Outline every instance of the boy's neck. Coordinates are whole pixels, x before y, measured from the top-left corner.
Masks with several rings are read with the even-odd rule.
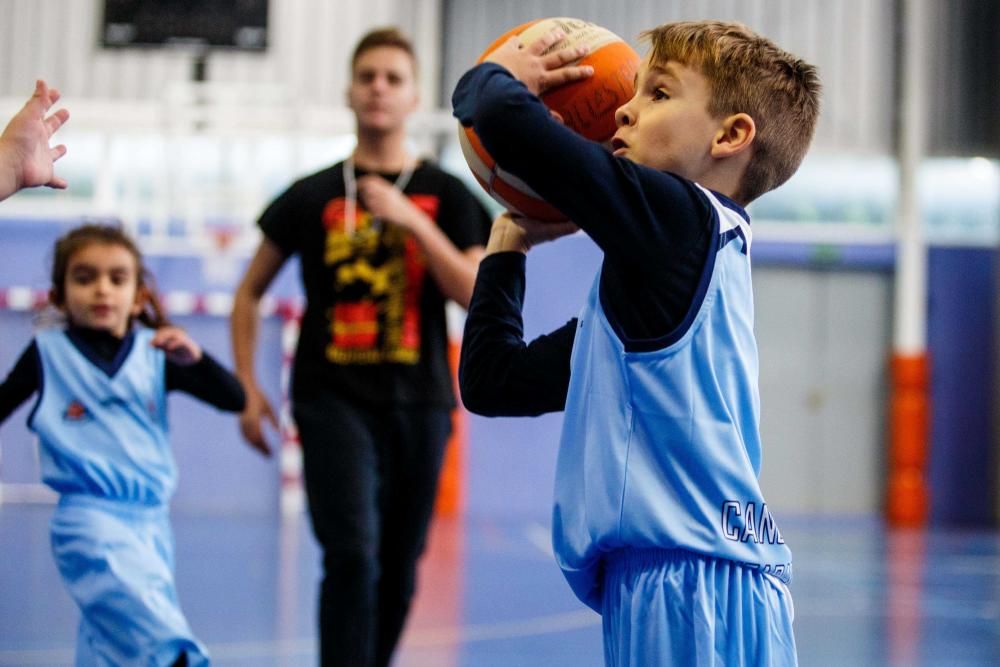
[[[704,187],[727,197],[741,206],[746,207],[749,202],[744,202],[739,195],[741,182],[746,171],[746,161],[729,158],[726,162],[721,161],[717,162],[714,168],[693,180]]]

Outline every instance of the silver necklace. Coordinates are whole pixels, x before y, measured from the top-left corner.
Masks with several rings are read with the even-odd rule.
[[[357,187],[353,154],[348,156],[344,163],[343,174],[345,193],[345,233],[352,234],[356,231]],[[402,193],[408,184],[414,172],[415,166],[419,161],[408,161],[392,185]],[[371,224],[372,231],[378,231],[382,225],[382,221],[378,218],[373,218]]]

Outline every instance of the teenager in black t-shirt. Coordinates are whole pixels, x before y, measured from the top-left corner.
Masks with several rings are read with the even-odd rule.
[[[253,373],[258,302],[287,258],[298,254],[307,302],[293,368],[292,407],[303,449],[306,489],[314,531],[324,551],[324,578],[319,599],[322,665],[388,665],[401,632],[414,590],[416,565],[425,541],[454,400],[447,358],[446,299],[467,307],[491,223],[485,209],[456,178],[406,153],[404,121],[417,104],[414,55],[409,42],[394,29],[370,32],[355,48],[348,99],[357,121],[357,147],[349,159],[296,182],[267,208],[259,221],[264,237],[236,294],[231,326],[237,371],[247,390],[247,407],[240,420],[245,439],[264,451],[270,449],[261,432],[262,419],[276,421]]]

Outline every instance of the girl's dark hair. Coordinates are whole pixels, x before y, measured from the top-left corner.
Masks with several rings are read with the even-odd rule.
[[[137,273],[137,294],[141,295],[144,303],[141,312],[135,317],[143,324],[152,328],[158,328],[170,324],[157,295],[153,278],[144,264],[141,253],[133,240],[118,225],[90,223],[75,228],[58,239],[55,243],[51,277],[52,284],[50,299],[55,306],[62,306],[65,301],[65,282],[70,259],[75,254],[85,247],[94,244],[115,245],[125,248],[135,258]]]

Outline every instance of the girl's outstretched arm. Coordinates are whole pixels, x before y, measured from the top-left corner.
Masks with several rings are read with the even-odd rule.
[[[14,367],[0,386],[0,423],[5,421],[7,417],[31,396],[39,388],[39,368],[37,348],[33,340],[19,358]]]
[[[158,329],[152,341],[153,346],[163,349],[167,357],[166,368],[166,382],[168,390],[178,389],[222,410],[233,412],[241,412],[245,404],[245,394],[242,386],[235,376],[219,364],[181,329],[177,327],[168,326]]]

